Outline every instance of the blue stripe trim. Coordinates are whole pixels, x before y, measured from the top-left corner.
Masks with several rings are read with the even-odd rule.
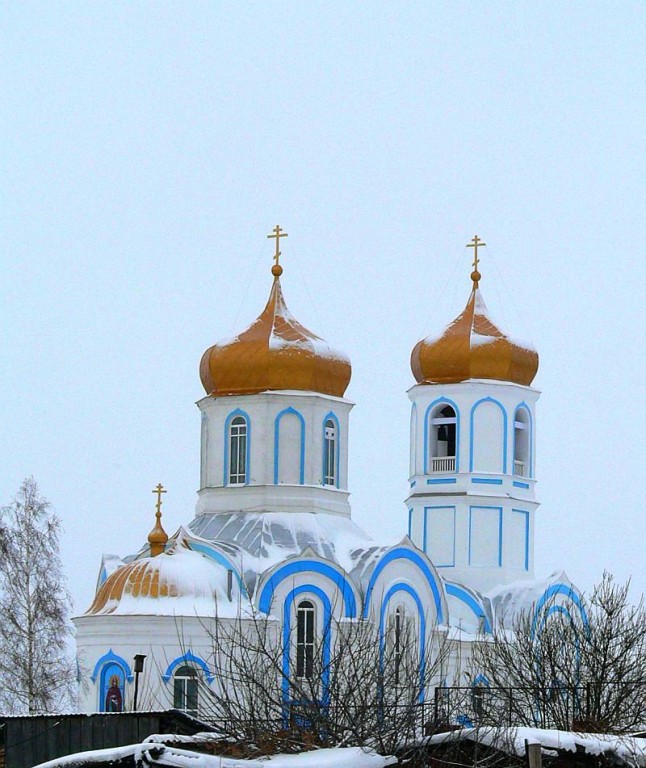
[[[484,628],[487,633],[491,633],[492,629],[488,618],[483,608],[474,598],[474,597],[462,588],[454,584],[446,583],[445,586],[447,594],[456,598],[465,604],[474,614],[479,619],[484,619]]]
[[[458,483],[456,478],[430,478],[425,481],[429,485],[452,484]]]
[[[199,667],[204,673],[206,679],[209,684],[213,682],[214,677],[205,661],[202,658],[195,655],[190,650],[185,653],[175,658],[168,666],[161,678],[167,683],[170,681],[174,671],[180,664],[193,664]]]
[[[540,618],[540,614],[548,601],[552,600],[558,595],[562,595],[571,600],[578,609],[584,626],[589,629],[589,624],[586,612],[580,597],[573,587],[560,583],[551,586],[547,588],[537,603],[535,609],[531,632],[531,636],[534,636],[537,628],[536,625]]]
[[[527,483],[522,482],[518,481],[513,481],[513,486],[516,487],[525,489],[529,489],[529,484]]]
[[[443,567],[455,567],[456,537],[456,507],[453,505],[445,505],[441,506],[429,506],[424,508],[424,532],[423,549],[433,564],[436,568]],[[428,551],[427,540],[427,519],[428,513],[434,510],[441,510],[444,509],[452,510],[453,514],[452,553],[452,563],[441,563],[437,562],[433,554]]]
[[[441,587],[437,582],[433,574],[426,561],[417,553],[402,547],[397,547],[384,555],[375,568],[371,576],[366,594],[363,613],[363,618],[367,618],[370,604],[376,582],[379,576],[388,564],[398,559],[402,559],[411,561],[420,569],[427,580],[433,595],[435,608],[438,620],[438,623],[443,623],[443,611],[441,593]]]
[[[459,472],[460,454],[460,412],[456,403],[448,398],[442,397],[436,399],[430,403],[425,412],[424,419],[424,474],[429,474],[429,455],[429,430],[432,413],[430,412],[437,406],[443,403],[452,407],[456,415],[456,464],[455,471]]]
[[[506,475],[507,469],[507,413],[503,405],[497,399],[490,397],[486,397],[479,400],[472,406],[470,414],[470,452],[469,471],[474,472],[474,415],[476,410],[482,403],[491,402],[499,407],[503,416],[503,452],[502,473]]]
[[[290,406],[277,414],[274,424],[274,484],[279,485],[279,436],[280,422],[283,417],[288,414],[292,414],[297,416],[300,422],[300,445],[299,458],[300,462],[299,469],[299,484],[304,485],[305,447],[305,421],[301,413],[297,410]]]
[[[414,488],[415,487],[417,483],[416,481],[412,481],[411,483],[410,481],[410,488]]]
[[[512,508],[511,512],[525,516],[524,524],[525,530],[524,555],[524,567],[526,571],[529,570],[529,511],[520,509]]]
[[[384,667],[383,659],[385,643],[385,633],[384,631],[385,619],[388,603],[395,594],[399,592],[404,592],[410,595],[413,599],[417,607],[419,619],[420,636],[419,639],[420,650],[419,659],[419,687],[418,702],[423,702],[425,697],[425,689],[424,685],[425,673],[425,656],[426,622],[422,602],[419,596],[416,592],[410,585],[403,583],[399,583],[392,586],[388,591],[385,596],[381,606],[379,632],[380,632],[380,670]]]
[[[317,573],[329,579],[342,594],[344,603],[344,613],[347,618],[354,618],[357,612],[356,601],[353,589],[346,578],[329,564],[313,560],[297,560],[285,564],[275,572],[263,587],[258,604],[260,611],[266,614],[270,613],[271,605],[276,588],[285,580],[298,574],[311,573]]]
[[[409,538],[412,538],[412,524],[413,510],[411,507],[408,511],[408,534]]]
[[[484,478],[472,478],[470,483],[477,484],[502,485],[503,482],[502,479]]]
[[[472,530],[473,510],[480,509],[484,509],[497,510],[499,515],[498,526],[498,541],[499,549],[497,558],[499,568],[502,564],[502,537],[503,533],[502,524],[503,508],[499,506],[479,505],[474,505],[469,507],[469,553],[468,557],[469,565],[472,565],[472,545],[473,541],[472,536]],[[493,567],[491,566],[476,566],[479,567]]]

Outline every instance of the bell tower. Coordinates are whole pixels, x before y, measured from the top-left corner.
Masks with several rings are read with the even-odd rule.
[[[407,393],[412,401],[410,443],[409,533],[415,544],[426,552],[448,581],[455,581],[483,593],[498,585],[533,576],[534,515],[538,505],[535,496],[535,407],[540,392],[530,387],[538,367],[538,354],[526,343],[513,340],[492,322],[479,288],[480,279],[478,248],[486,245],[476,236],[468,246],[474,249],[472,288],[465,310],[438,336],[422,339],[412,350],[411,367],[417,383]]]

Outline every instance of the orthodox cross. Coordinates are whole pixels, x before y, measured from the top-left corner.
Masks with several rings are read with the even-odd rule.
[[[474,248],[474,260],[473,265],[474,269],[477,273],[479,261],[478,254],[478,247],[485,247],[486,245],[476,234],[470,243],[465,247]]]
[[[280,238],[288,236],[288,234],[282,231],[281,227],[277,224],[272,231],[273,233],[266,236],[270,239],[275,239],[275,250],[274,259],[276,267],[280,266],[279,261],[281,254],[279,247],[280,242]]]
[[[157,494],[156,512],[156,516],[161,516],[161,508],[162,502],[161,495],[167,493],[163,486],[160,482],[153,491],[152,489],[152,493]]]

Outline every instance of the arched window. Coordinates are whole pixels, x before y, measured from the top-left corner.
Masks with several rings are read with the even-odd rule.
[[[515,411],[514,428],[514,475],[525,477],[531,477],[530,456],[530,452],[531,432],[528,412],[524,407],[520,407]]]
[[[296,649],[296,677],[311,679],[314,673],[315,629],[315,608],[312,602],[308,600],[304,600],[297,606]]]
[[[440,406],[432,413],[430,433],[430,453],[431,461],[430,472],[454,472],[456,467],[456,426],[457,420],[456,413],[453,407],[449,405]]]
[[[324,452],[323,463],[323,485],[337,485],[337,474],[336,470],[337,460],[337,429],[334,421],[330,417],[325,421],[324,428],[324,444],[323,448]]]
[[[231,422],[229,428],[229,484],[245,484],[247,481],[247,448],[248,426],[246,420],[241,416],[236,416]]]
[[[197,672],[194,668],[187,665],[183,665],[176,670],[173,679],[173,704],[174,708],[188,713],[197,717],[198,703],[198,676]]]

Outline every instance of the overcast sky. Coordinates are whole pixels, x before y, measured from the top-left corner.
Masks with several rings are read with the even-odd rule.
[[[290,234],[283,244],[283,288],[289,308],[303,324],[349,355],[353,363],[350,476],[354,519],[375,536],[392,542],[406,533],[410,351],[419,338],[439,331],[464,307],[470,290],[471,253],[464,246],[476,233],[484,239],[481,289],[495,319],[511,334],[531,338],[540,353],[537,462],[536,575],[563,568],[585,590],[608,568],[645,590],[644,435],[646,431],[644,339],[646,136],[646,9],[642,2],[155,2],[6,2],[1,3],[2,65],[2,252],[0,286],[0,502],[8,504],[24,477],[33,474],[64,523],[62,554],[78,613],[91,602],[102,551],[124,555],[140,548],[154,522],[154,484],[167,485],[163,522],[169,533],[192,518],[199,478],[199,359],[207,346],[244,328],[263,309],[271,284],[272,242],[265,237],[277,222]]]

